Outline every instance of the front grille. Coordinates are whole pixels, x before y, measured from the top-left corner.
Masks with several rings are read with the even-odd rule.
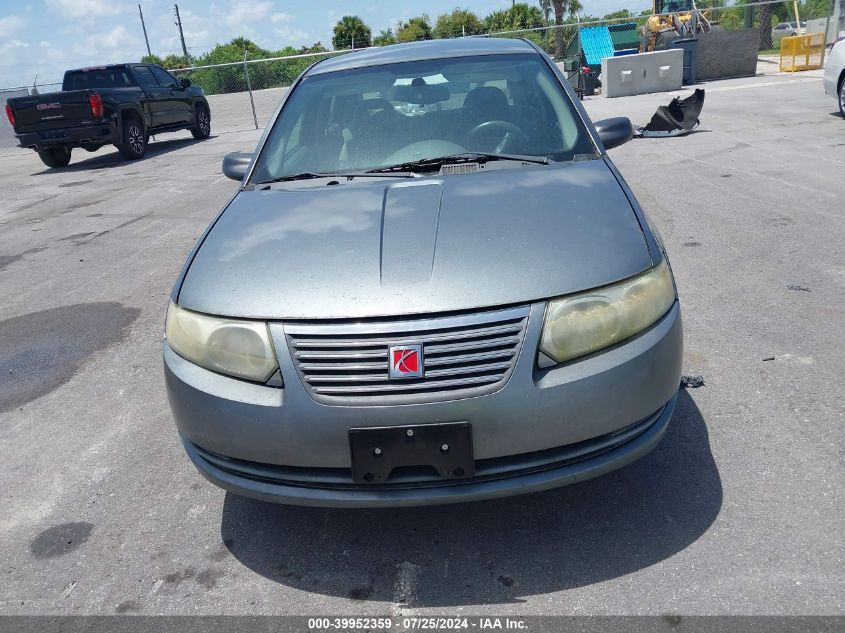
[[[295,367],[308,393],[317,402],[341,405],[399,404],[443,401],[488,394],[500,389],[510,377],[523,341],[529,310],[528,306],[474,314],[393,322],[376,321],[350,324],[285,324],[285,332]],[[388,375],[388,350],[390,346],[417,345],[423,346],[423,376],[419,378],[390,379]]]

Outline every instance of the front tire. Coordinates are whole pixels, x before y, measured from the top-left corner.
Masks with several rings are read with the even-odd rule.
[[[195,126],[190,130],[195,139],[202,140],[208,138],[211,130],[210,125],[210,113],[208,109],[202,106],[197,106],[195,116]]]
[[[131,160],[136,160],[142,158],[145,152],[147,143],[147,137],[142,124],[135,119],[124,119],[122,123],[122,141],[117,147],[121,155],[125,158]]]
[[[58,147],[39,151],[37,152],[41,160],[47,167],[54,168],[60,168],[68,165],[71,157],[71,149],[69,148]]]
[[[845,75],[840,79],[838,92],[838,96],[839,108],[841,116],[845,117]]]

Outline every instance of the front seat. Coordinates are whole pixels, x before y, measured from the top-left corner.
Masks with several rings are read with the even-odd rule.
[[[367,165],[378,165],[383,158],[392,152],[395,147],[403,139],[399,138],[401,115],[397,113],[391,102],[383,98],[363,100],[357,107],[352,119],[350,137],[346,141],[343,151],[344,163],[358,166]]]
[[[467,126],[467,131],[484,122],[497,120],[510,121],[511,117],[510,108],[506,95],[500,88],[489,86],[481,86],[470,91],[465,98],[463,106]]]

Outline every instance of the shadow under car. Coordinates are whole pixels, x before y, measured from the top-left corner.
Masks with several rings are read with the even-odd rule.
[[[623,469],[589,481],[543,493],[464,505],[368,510],[331,509],[275,505],[226,493],[221,521],[222,542],[241,563],[266,578],[297,589],[325,595],[403,603],[410,607],[452,606],[520,602],[523,597],[554,592],[616,578],[664,560],[694,543],[717,518],[722,502],[722,483],[711,453],[705,421],[692,398],[681,389],[676,410],[664,439],[651,454]]]

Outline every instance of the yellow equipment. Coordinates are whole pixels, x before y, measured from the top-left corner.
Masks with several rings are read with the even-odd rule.
[[[701,32],[706,33],[710,31],[709,10],[701,11],[695,6],[695,0],[653,0],[653,14],[647,20],[646,25],[641,28],[641,52],[646,52],[665,49],[674,39],[694,37]]]
[[[780,44],[780,72],[792,72],[822,68],[823,55],[825,46],[825,41],[824,33],[809,34],[782,38]]]

